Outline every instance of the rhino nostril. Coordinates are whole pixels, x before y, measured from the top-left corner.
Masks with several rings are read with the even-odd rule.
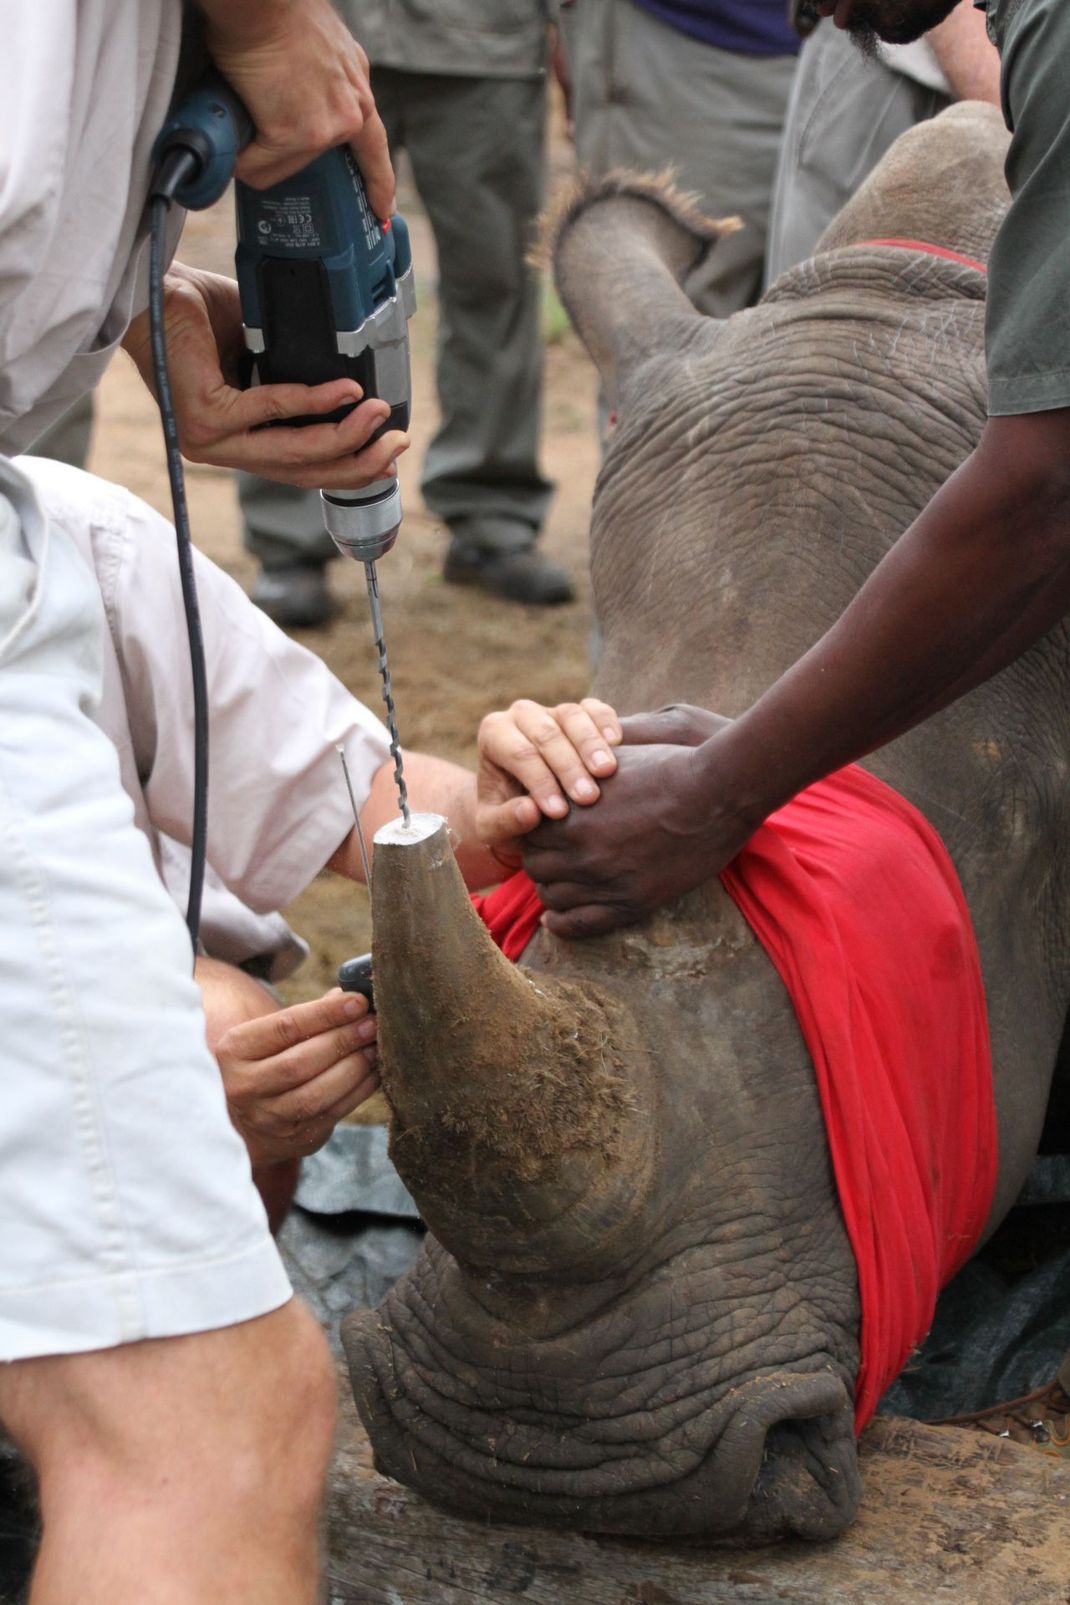
[[[722,1528],[758,1542],[774,1541],[790,1535],[816,1540],[834,1537],[845,1529],[856,1511],[860,1494],[851,1402],[842,1379],[831,1368],[809,1373],[784,1371],[756,1378],[736,1394],[733,1414],[720,1437],[714,1455],[712,1484],[718,1492]]]
[[[813,1541],[829,1539],[843,1532],[854,1516],[861,1493],[851,1413],[843,1408],[810,1417],[785,1418],[772,1424],[766,1434],[761,1466],[748,1509],[747,1528],[771,1537],[791,1534]]]

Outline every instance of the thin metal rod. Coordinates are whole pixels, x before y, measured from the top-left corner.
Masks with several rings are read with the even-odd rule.
[[[391,739],[390,750],[394,759],[394,778],[398,793],[401,814],[406,825],[410,823],[410,812],[406,785],[404,777],[392,686],[384,638],[377,574],[374,561],[368,561],[364,563],[373,630],[378,657],[378,667],[382,685],[382,695],[386,710],[386,719]]]
[[[366,885],[371,888],[372,878],[371,865],[350,775],[344,745],[336,742],[336,750],[339,756],[352,809],[354,821],[365,878]]]

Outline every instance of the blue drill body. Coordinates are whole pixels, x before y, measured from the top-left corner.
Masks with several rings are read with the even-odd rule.
[[[238,246],[235,260],[246,340],[260,382],[318,384],[345,377],[357,380],[366,396],[388,401],[392,412],[381,428],[408,429],[410,405],[407,321],[415,306],[408,227],[398,214],[381,226],[369,209],[363,181],[347,146],[328,151],[282,182],[263,190],[235,182]],[[191,150],[199,158],[199,170],[174,192],[178,203],[194,211],[212,205],[224,192],[239,154],[254,134],[243,104],[221,77],[212,73],[188,96],[157,137],[156,160],[175,146]]]

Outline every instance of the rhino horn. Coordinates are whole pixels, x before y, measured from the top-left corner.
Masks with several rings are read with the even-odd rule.
[[[390,1155],[434,1235],[464,1263],[518,1273],[589,1269],[633,1219],[652,1176],[650,1122],[644,1109],[644,1056],[625,1005],[588,987],[520,970],[503,957],[471,905],[440,818],[414,814],[410,827],[397,820],[376,835],[373,884],[374,968],[382,1085],[392,1110]]]

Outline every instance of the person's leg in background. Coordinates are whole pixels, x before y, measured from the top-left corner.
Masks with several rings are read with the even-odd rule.
[[[864,59],[848,35],[828,23],[822,23],[804,44],[792,90],[775,183],[765,283],[771,284],[780,274],[812,254],[822,233],[902,132],[948,107],[948,97],[893,70],[882,62]]]
[[[678,188],[696,195],[701,209],[712,217],[739,216],[744,228],[720,240],[684,286],[699,310],[721,318],[754,302],[760,295],[770,201],[781,131],[795,64],[794,55],[754,56],[718,49],[666,25],[629,0],[582,0],[561,13],[571,79],[577,157],[580,167],[597,178],[620,166],[649,171],[672,167]]]
[[[687,278],[684,287],[694,304],[709,316],[724,317],[756,302],[761,295],[773,185],[782,129],[795,63],[792,57],[750,57],[713,49],[702,61],[706,70],[687,77],[684,126],[687,155],[681,162],[679,183],[684,190],[702,187],[704,209],[714,216],[738,214],[744,227],[724,237]],[[712,140],[704,160],[699,159],[703,105],[708,103],[714,112],[706,138]]]
[[[404,138],[419,193],[434,230],[438,260],[439,326],[436,378],[442,419],[423,461],[422,490],[429,509],[446,524],[451,537],[444,570],[447,581],[475,584],[511,600],[539,604],[566,602],[573,592],[564,570],[544,559],[535,546],[553,491],[538,467],[543,355],[538,274],[524,260],[532,244],[543,192],[546,89],[544,78],[485,78],[376,71],[372,79],[377,98],[384,87],[388,104],[393,81],[404,81]]]
[[[315,627],[327,623],[331,610],[326,567],[339,554],[325,528],[319,492],[269,480],[239,471],[236,476],[243,527],[243,546],[257,558],[261,568],[249,595],[279,625],[289,628]]]

